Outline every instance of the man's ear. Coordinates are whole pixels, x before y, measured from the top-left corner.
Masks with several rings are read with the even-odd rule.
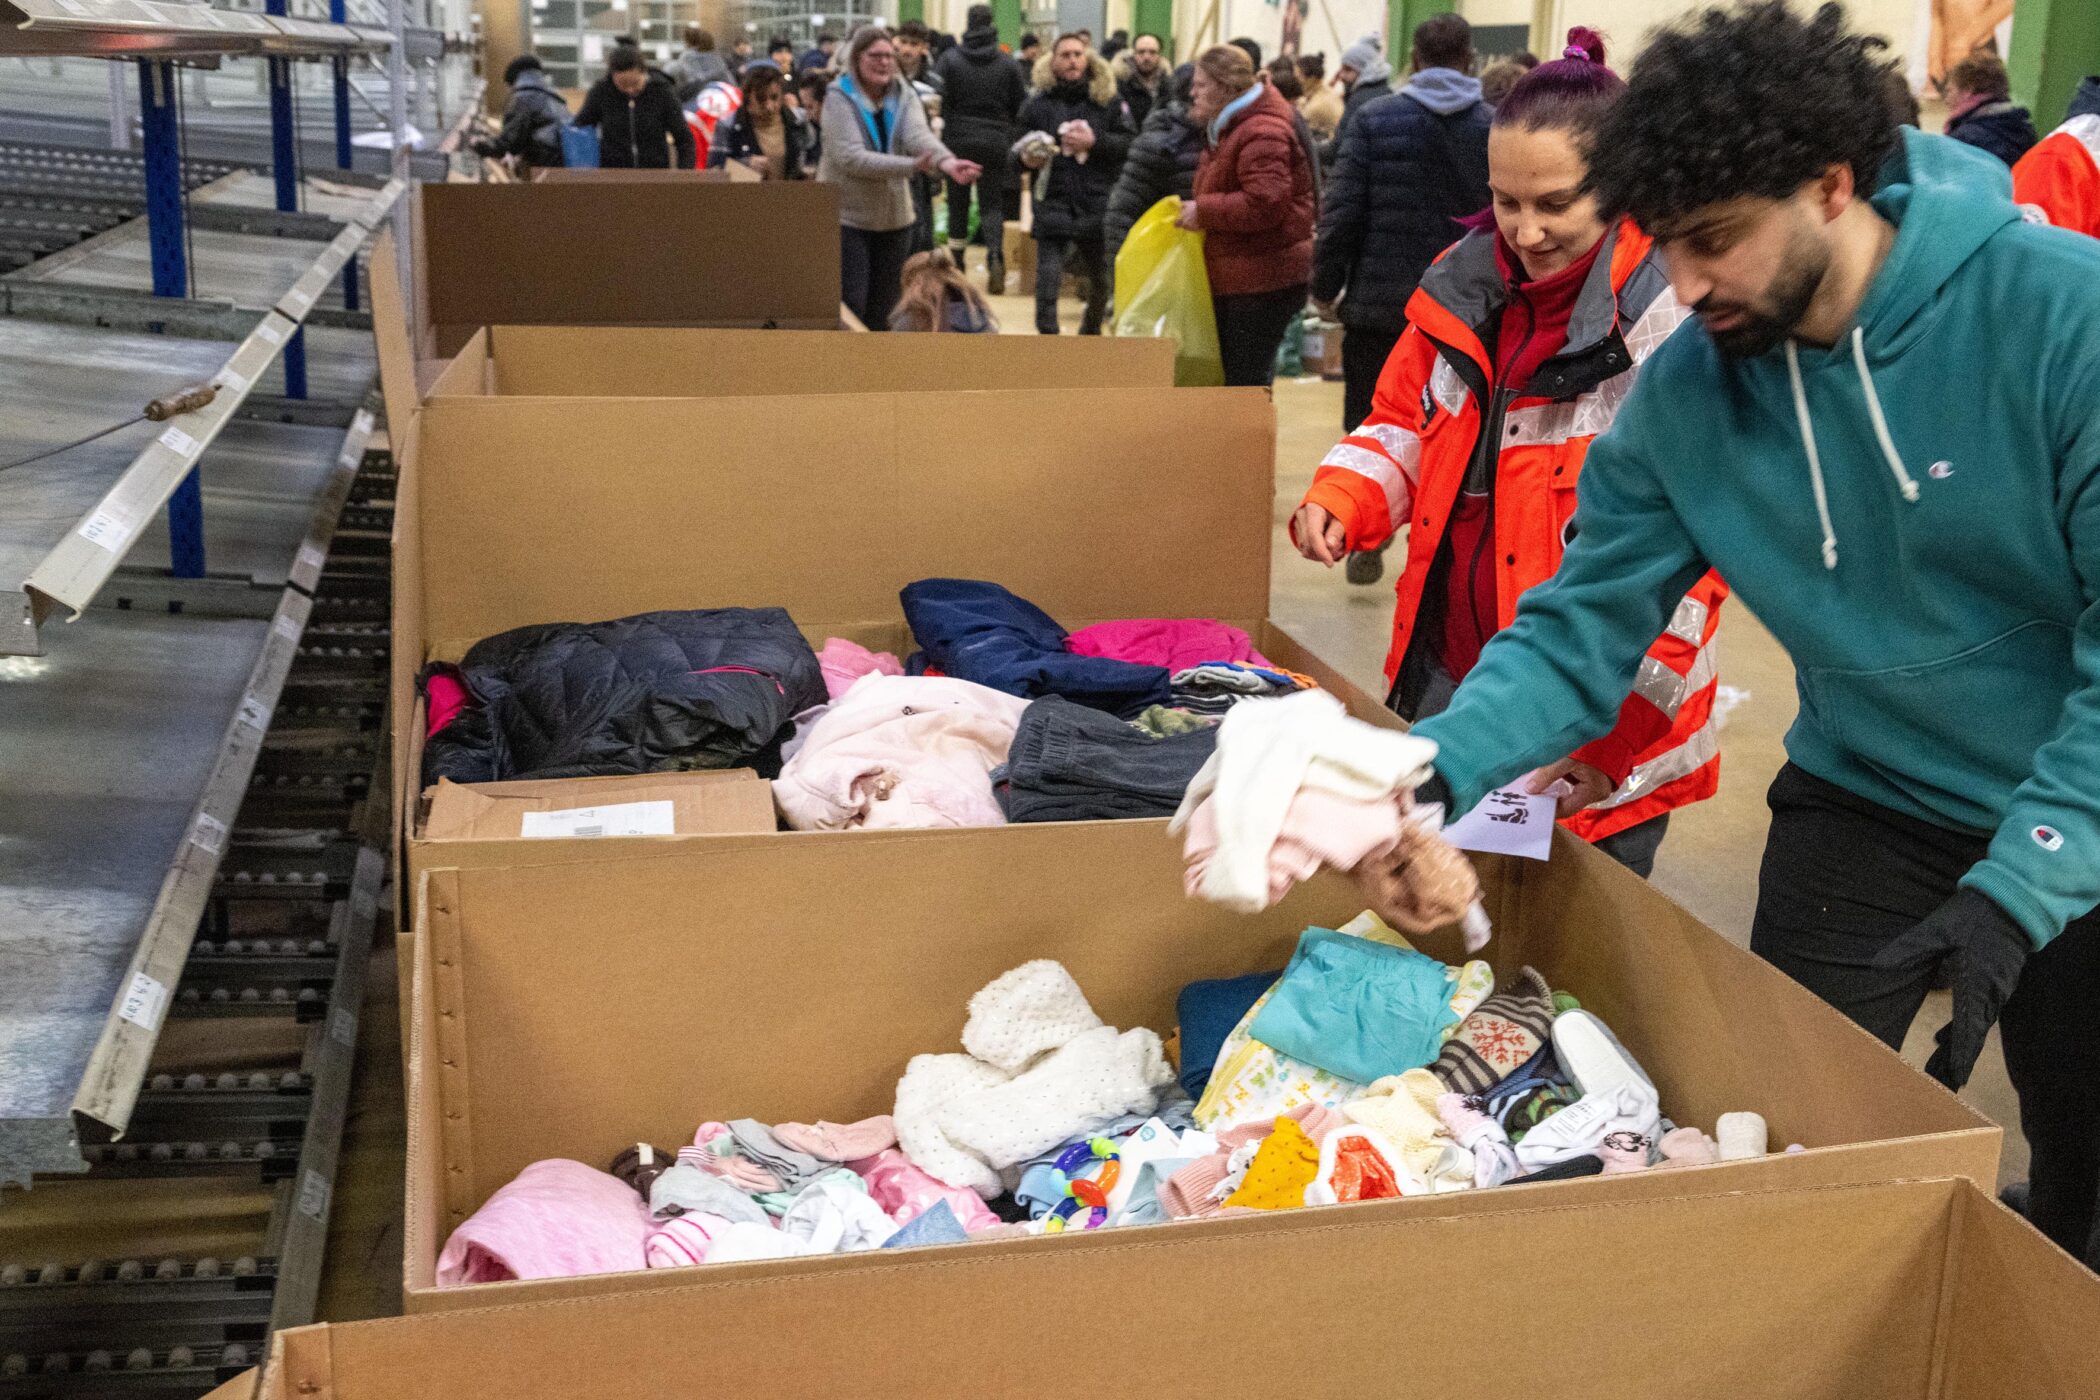
[[[1853,204],[1857,195],[1855,176],[1851,166],[1841,162],[1828,166],[1816,183],[1817,200],[1824,221],[1834,220]]]

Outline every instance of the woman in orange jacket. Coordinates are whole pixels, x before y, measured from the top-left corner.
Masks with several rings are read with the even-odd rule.
[[[1526,74],[1496,111],[1489,149],[1493,211],[1431,267],[1408,305],[1409,325],[1384,368],[1369,417],[1327,455],[1289,527],[1304,556],[1328,566],[1409,530],[1387,673],[1392,708],[1410,722],[1441,710],[1490,637],[1513,619],[1519,594],[1553,575],[1575,528],[1576,486],[1590,441],[1607,428],[1647,357],[1685,318],[1648,238],[1628,221],[1609,222],[1587,190],[1586,142],[1625,86],[1605,65],[1602,38],[1577,28],[1563,58]],[[1651,872],[1672,808],[1713,795],[1718,782],[1718,747],[1711,721],[1716,685],[1714,637],[1725,586],[1711,573],[1685,598],[1647,658],[1613,732],[1533,776],[1534,791],[1565,778],[1559,812],[1570,828],[1644,876]]]

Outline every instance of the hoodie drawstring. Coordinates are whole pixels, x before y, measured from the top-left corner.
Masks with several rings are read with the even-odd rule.
[[[1785,349],[1790,381],[1800,432],[1809,463],[1814,497],[1822,529],[1822,557],[1826,570],[1834,570],[1837,564],[1837,544],[1828,504],[1824,479],[1800,369],[1796,344],[1790,338],[1786,343]]]
[[[1789,339],[1785,346],[1790,383],[1803,445],[1809,462],[1812,487],[1822,531],[1822,553],[1825,570],[1834,570],[1837,563],[1837,544],[1795,342]],[[1869,370],[1864,349],[1864,327],[1853,328],[1852,353],[1874,431],[1887,464],[1904,500],[1914,504],[1919,498],[1919,487],[1907,470],[1894,443]]]
[[[1863,346],[1864,328],[1855,326],[1852,341],[1853,357],[1862,385],[1873,426],[1887,462],[1905,500],[1914,503],[1919,499],[1919,486],[1908,473],[1892,440],[1878,395],[1870,374]]]

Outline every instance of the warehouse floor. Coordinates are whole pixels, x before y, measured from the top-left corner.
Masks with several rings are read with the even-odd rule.
[[[1781,742],[1796,707],[1791,662],[1740,604],[1731,604],[1723,622],[1722,684],[1740,693],[1724,722],[1721,790],[1717,798],[1676,814],[1655,873],[1654,884],[1735,942],[1747,944],[1766,820],[1764,790],[1784,760]],[[359,1069],[338,1178],[319,1316],[326,1321],[388,1315],[399,1312],[404,1124],[392,948],[379,953],[359,1047]],[[1386,582],[1354,588],[1341,575],[1299,558],[1281,530],[1321,458],[1341,431],[1342,386],[1311,379],[1280,382],[1275,389],[1279,427],[1271,615],[1318,653],[1367,686],[1378,686],[1392,618],[1391,578],[1404,557],[1398,548],[1389,556]],[[2017,1110],[1994,1036],[1963,1098],[2008,1129],[2000,1181],[2024,1179],[2027,1151],[2017,1132]],[[1931,1047],[1931,1032],[1946,1018],[1947,997],[1937,994],[1914,1026],[1906,1057],[1921,1066]],[[994,298],[995,311],[1009,333],[1032,333],[1032,300],[1015,296]],[[1062,307],[1067,331],[1077,327],[1078,304],[1068,298]]]

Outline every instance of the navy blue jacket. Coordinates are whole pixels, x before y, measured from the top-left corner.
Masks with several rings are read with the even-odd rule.
[[[1946,136],[1986,151],[1996,156],[2009,167],[2038,142],[2039,137],[2027,109],[2005,100],[1986,103],[1947,123],[1944,130]]]
[[[971,580],[927,579],[905,586],[900,595],[905,617],[922,651],[911,659],[915,675],[928,668],[1026,699],[1052,695],[1128,717],[1171,700],[1171,678],[1165,668],[1072,654],[1066,650],[1067,632],[1039,608],[996,584]]]
[[[469,649],[457,669],[471,702],[426,744],[424,783],[446,778],[463,783],[753,766],[770,776],[778,773],[777,743],[791,733],[793,715],[826,702],[827,688],[813,651],[784,609],[728,609],[656,612],[592,624],[562,623],[519,628],[482,640]]]
[[[1464,233],[1456,222],[1488,207],[1487,142],[1492,110],[1481,102],[1443,117],[1404,92],[1378,99],[1356,112],[1343,127],[1337,164],[1324,190],[1311,293],[1319,301],[1343,298],[1340,317],[1344,325],[1396,333],[1405,327],[1407,303],[1429,264]]]

